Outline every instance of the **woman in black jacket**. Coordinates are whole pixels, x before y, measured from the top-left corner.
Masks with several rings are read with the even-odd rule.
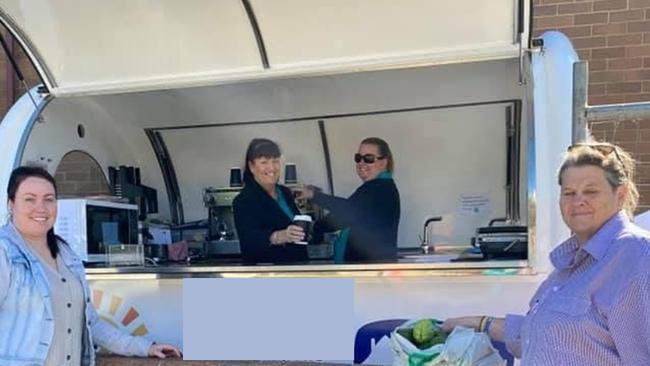
[[[335,262],[374,262],[395,261],[397,257],[397,236],[400,213],[400,199],[398,190],[392,177],[394,166],[393,156],[385,140],[375,137],[363,139],[354,158],[356,165],[356,171],[363,183],[348,199],[324,194],[309,187],[300,187],[300,198],[312,199],[316,203],[329,210],[329,215],[314,224],[314,237],[316,242],[321,232],[341,230],[339,239],[335,245]]]
[[[243,262],[248,263],[270,262],[275,263],[303,262],[308,260],[306,245],[293,243],[304,240],[305,234],[302,228],[292,224],[293,217],[299,212],[294,202],[292,193],[288,188],[277,184],[281,172],[280,151],[279,146],[271,140],[257,138],[252,140],[247,149],[244,171],[244,187],[233,203],[235,224],[239,239]]]

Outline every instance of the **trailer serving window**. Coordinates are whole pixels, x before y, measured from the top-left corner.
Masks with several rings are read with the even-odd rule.
[[[176,171],[185,222],[206,220],[211,204],[219,208],[207,225],[221,226],[226,233],[208,229],[210,252],[227,254],[231,239],[236,239],[236,233],[226,198],[238,189],[229,185],[231,167],[243,167],[246,147],[254,137],[268,138],[278,143],[283,150],[283,162],[295,165],[299,183],[320,186],[325,193],[349,197],[362,183],[355,173],[355,164],[352,158],[362,140],[373,135],[382,138],[390,144],[395,160],[394,178],[401,196],[401,214],[397,244],[403,262],[414,256],[425,241],[432,246],[457,246],[469,250],[478,228],[489,224],[492,220],[506,218],[519,222],[519,205],[514,211],[509,206],[509,189],[519,186],[511,182],[520,178],[507,176],[519,173],[519,169],[509,169],[508,162],[516,159],[508,151],[508,134],[514,134],[514,126],[520,133],[520,124],[514,111],[520,108],[521,100],[481,101],[466,105],[441,105],[371,111],[337,115],[303,117],[292,120],[273,120],[155,129],[160,143],[164,143]],[[329,244],[309,246],[313,259],[331,260],[333,248]],[[317,220],[323,212],[303,206]],[[433,216],[442,218],[425,229],[424,223]],[[516,205],[526,192],[517,190]],[[416,260],[438,260],[433,255]],[[185,238],[190,240],[195,231],[186,231],[192,234]],[[521,258],[520,252],[509,259]],[[373,243],[365,243],[371,251]],[[286,183],[282,173],[280,183]]]
[[[369,2],[284,0],[271,6],[262,1],[200,1],[181,9],[173,2],[158,3],[156,10],[112,4],[88,7],[81,2],[72,7],[57,4],[24,12],[19,1],[0,1],[0,21],[19,41],[44,81],[42,118],[56,123],[33,124],[20,153],[23,162],[43,158],[54,167],[66,152],[77,149],[90,153],[106,171],[109,166],[128,165],[141,166],[144,183],[158,190],[161,207],[157,219],[168,220],[175,226],[206,220],[208,233],[190,236],[218,255],[223,242],[232,240],[233,224],[225,221],[210,224],[222,206],[209,206],[212,199],[228,186],[231,167],[242,166],[244,150],[252,137],[270,137],[283,147],[285,162],[295,164],[300,182],[323,187],[323,191],[346,197],[359,185],[351,158],[362,138],[378,135],[390,143],[396,158],[395,179],[400,190],[402,211],[397,241],[401,263],[440,261],[442,257],[416,255],[425,239],[429,244],[463,250],[477,237],[477,229],[497,219],[528,226],[528,200],[527,173],[531,118],[528,76],[529,2],[517,0],[479,0],[470,3],[451,1]],[[86,125],[84,140],[75,139],[68,126]],[[527,261],[505,261],[497,266],[526,267]],[[327,264],[329,249],[322,249],[322,263]],[[56,144],[40,144],[45,139]]]

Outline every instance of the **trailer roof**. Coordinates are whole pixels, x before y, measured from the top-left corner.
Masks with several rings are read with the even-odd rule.
[[[45,84],[54,96],[64,96],[138,91],[218,84],[278,77],[330,74],[399,67],[517,57],[521,38],[524,47],[528,45],[529,0],[476,0],[468,1],[446,0],[195,0],[126,0],[94,1],[78,0],[29,2],[18,0],[0,0],[0,20],[15,35],[34,63]]]

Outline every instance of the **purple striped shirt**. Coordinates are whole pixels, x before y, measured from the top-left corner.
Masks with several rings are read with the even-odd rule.
[[[522,359],[522,365],[569,365],[573,366],[614,365],[650,365],[650,234],[631,223],[624,213],[619,212],[607,221],[592,238],[580,248],[574,236],[564,242],[551,252],[550,258],[555,269],[540,286],[530,302],[530,309],[525,316],[507,314],[505,322],[505,340],[511,352]]]

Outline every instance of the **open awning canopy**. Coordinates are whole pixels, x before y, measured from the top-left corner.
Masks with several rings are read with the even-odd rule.
[[[228,83],[278,77],[319,75],[422,65],[517,57],[521,43],[528,45],[529,0],[263,0],[122,0],[100,1],[72,0],[0,0],[0,20],[17,38],[35,65],[50,93],[56,96],[65,96],[154,90]]]

